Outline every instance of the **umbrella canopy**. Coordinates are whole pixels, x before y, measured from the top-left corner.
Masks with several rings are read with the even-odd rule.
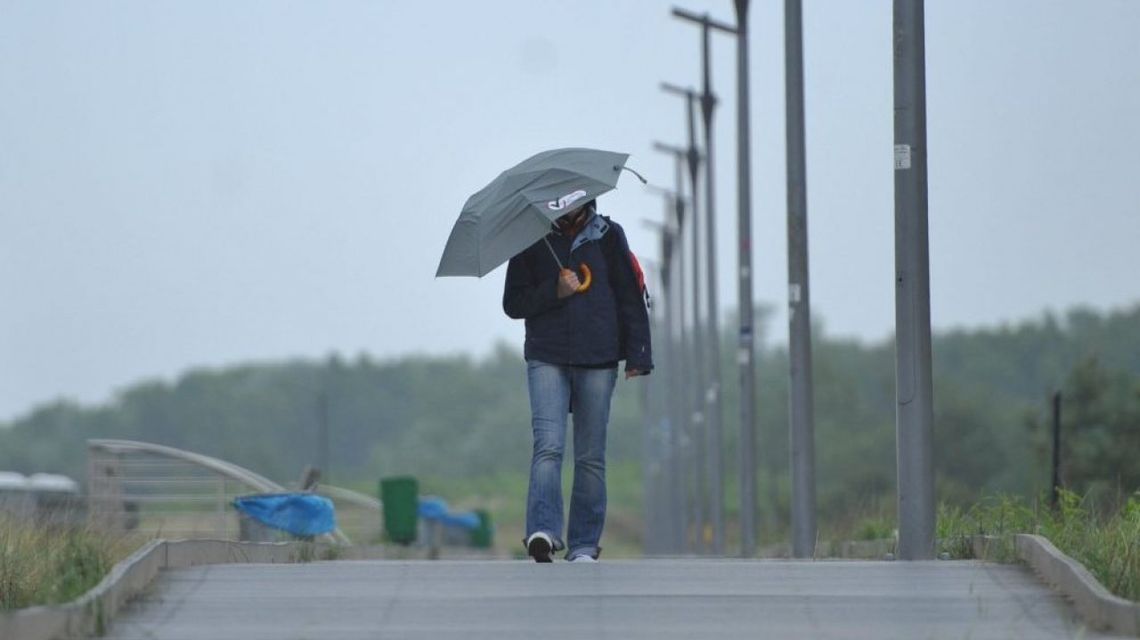
[[[435,276],[483,276],[548,234],[554,220],[575,208],[615,188],[629,154],[582,148],[565,148],[542,152],[503,172],[485,187],[468,198],[450,234]]]

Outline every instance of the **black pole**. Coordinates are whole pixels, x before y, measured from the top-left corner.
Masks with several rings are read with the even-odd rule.
[[[1059,489],[1061,485],[1060,471],[1061,457],[1060,451],[1061,443],[1061,415],[1062,395],[1060,391],[1056,391],[1052,397],[1053,437],[1052,460],[1052,476],[1050,492],[1050,503],[1052,508],[1057,509],[1059,498]]]
[[[318,421],[318,467],[325,482],[329,481],[331,477],[329,466],[329,406],[328,395],[326,391],[322,391],[318,397],[317,415]]]

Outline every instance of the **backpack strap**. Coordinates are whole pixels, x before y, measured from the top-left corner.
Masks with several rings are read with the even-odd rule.
[[[619,263],[620,256],[618,255],[620,250],[609,218],[599,214],[609,226],[600,240],[607,264],[611,266]],[[630,249],[626,258],[635,276],[638,288],[641,293],[647,308],[651,307],[651,297],[647,289],[644,272],[634,252]]]

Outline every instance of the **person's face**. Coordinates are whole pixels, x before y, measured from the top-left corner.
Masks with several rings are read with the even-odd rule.
[[[587,206],[582,206],[572,210],[560,217],[555,221],[557,227],[563,231],[574,228],[584,222],[588,214]]]

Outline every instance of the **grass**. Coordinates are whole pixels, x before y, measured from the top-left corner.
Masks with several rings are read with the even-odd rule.
[[[1046,537],[1060,550],[1084,565],[1107,589],[1119,596],[1135,601],[1140,600],[1140,490],[1129,497],[1120,508],[1106,513],[1098,510],[1091,500],[1071,492],[1062,491],[1056,510],[1043,507],[1039,500],[1030,506],[1021,497],[1005,495],[989,496],[967,510],[948,507],[941,507],[938,517],[938,535],[944,551],[957,558],[974,557],[969,538],[975,535],[994,535],[997,539],[987,558],[1007,562],[1016,560],[1013,544],[1013,533],[1034,533]]]
[[[97,584],[117,561],[125,557],[138,546],[125,539],[115,541],[85,528],[41,526],[0,516],[0,611],[42,605],[63,603],[75,599]]]

